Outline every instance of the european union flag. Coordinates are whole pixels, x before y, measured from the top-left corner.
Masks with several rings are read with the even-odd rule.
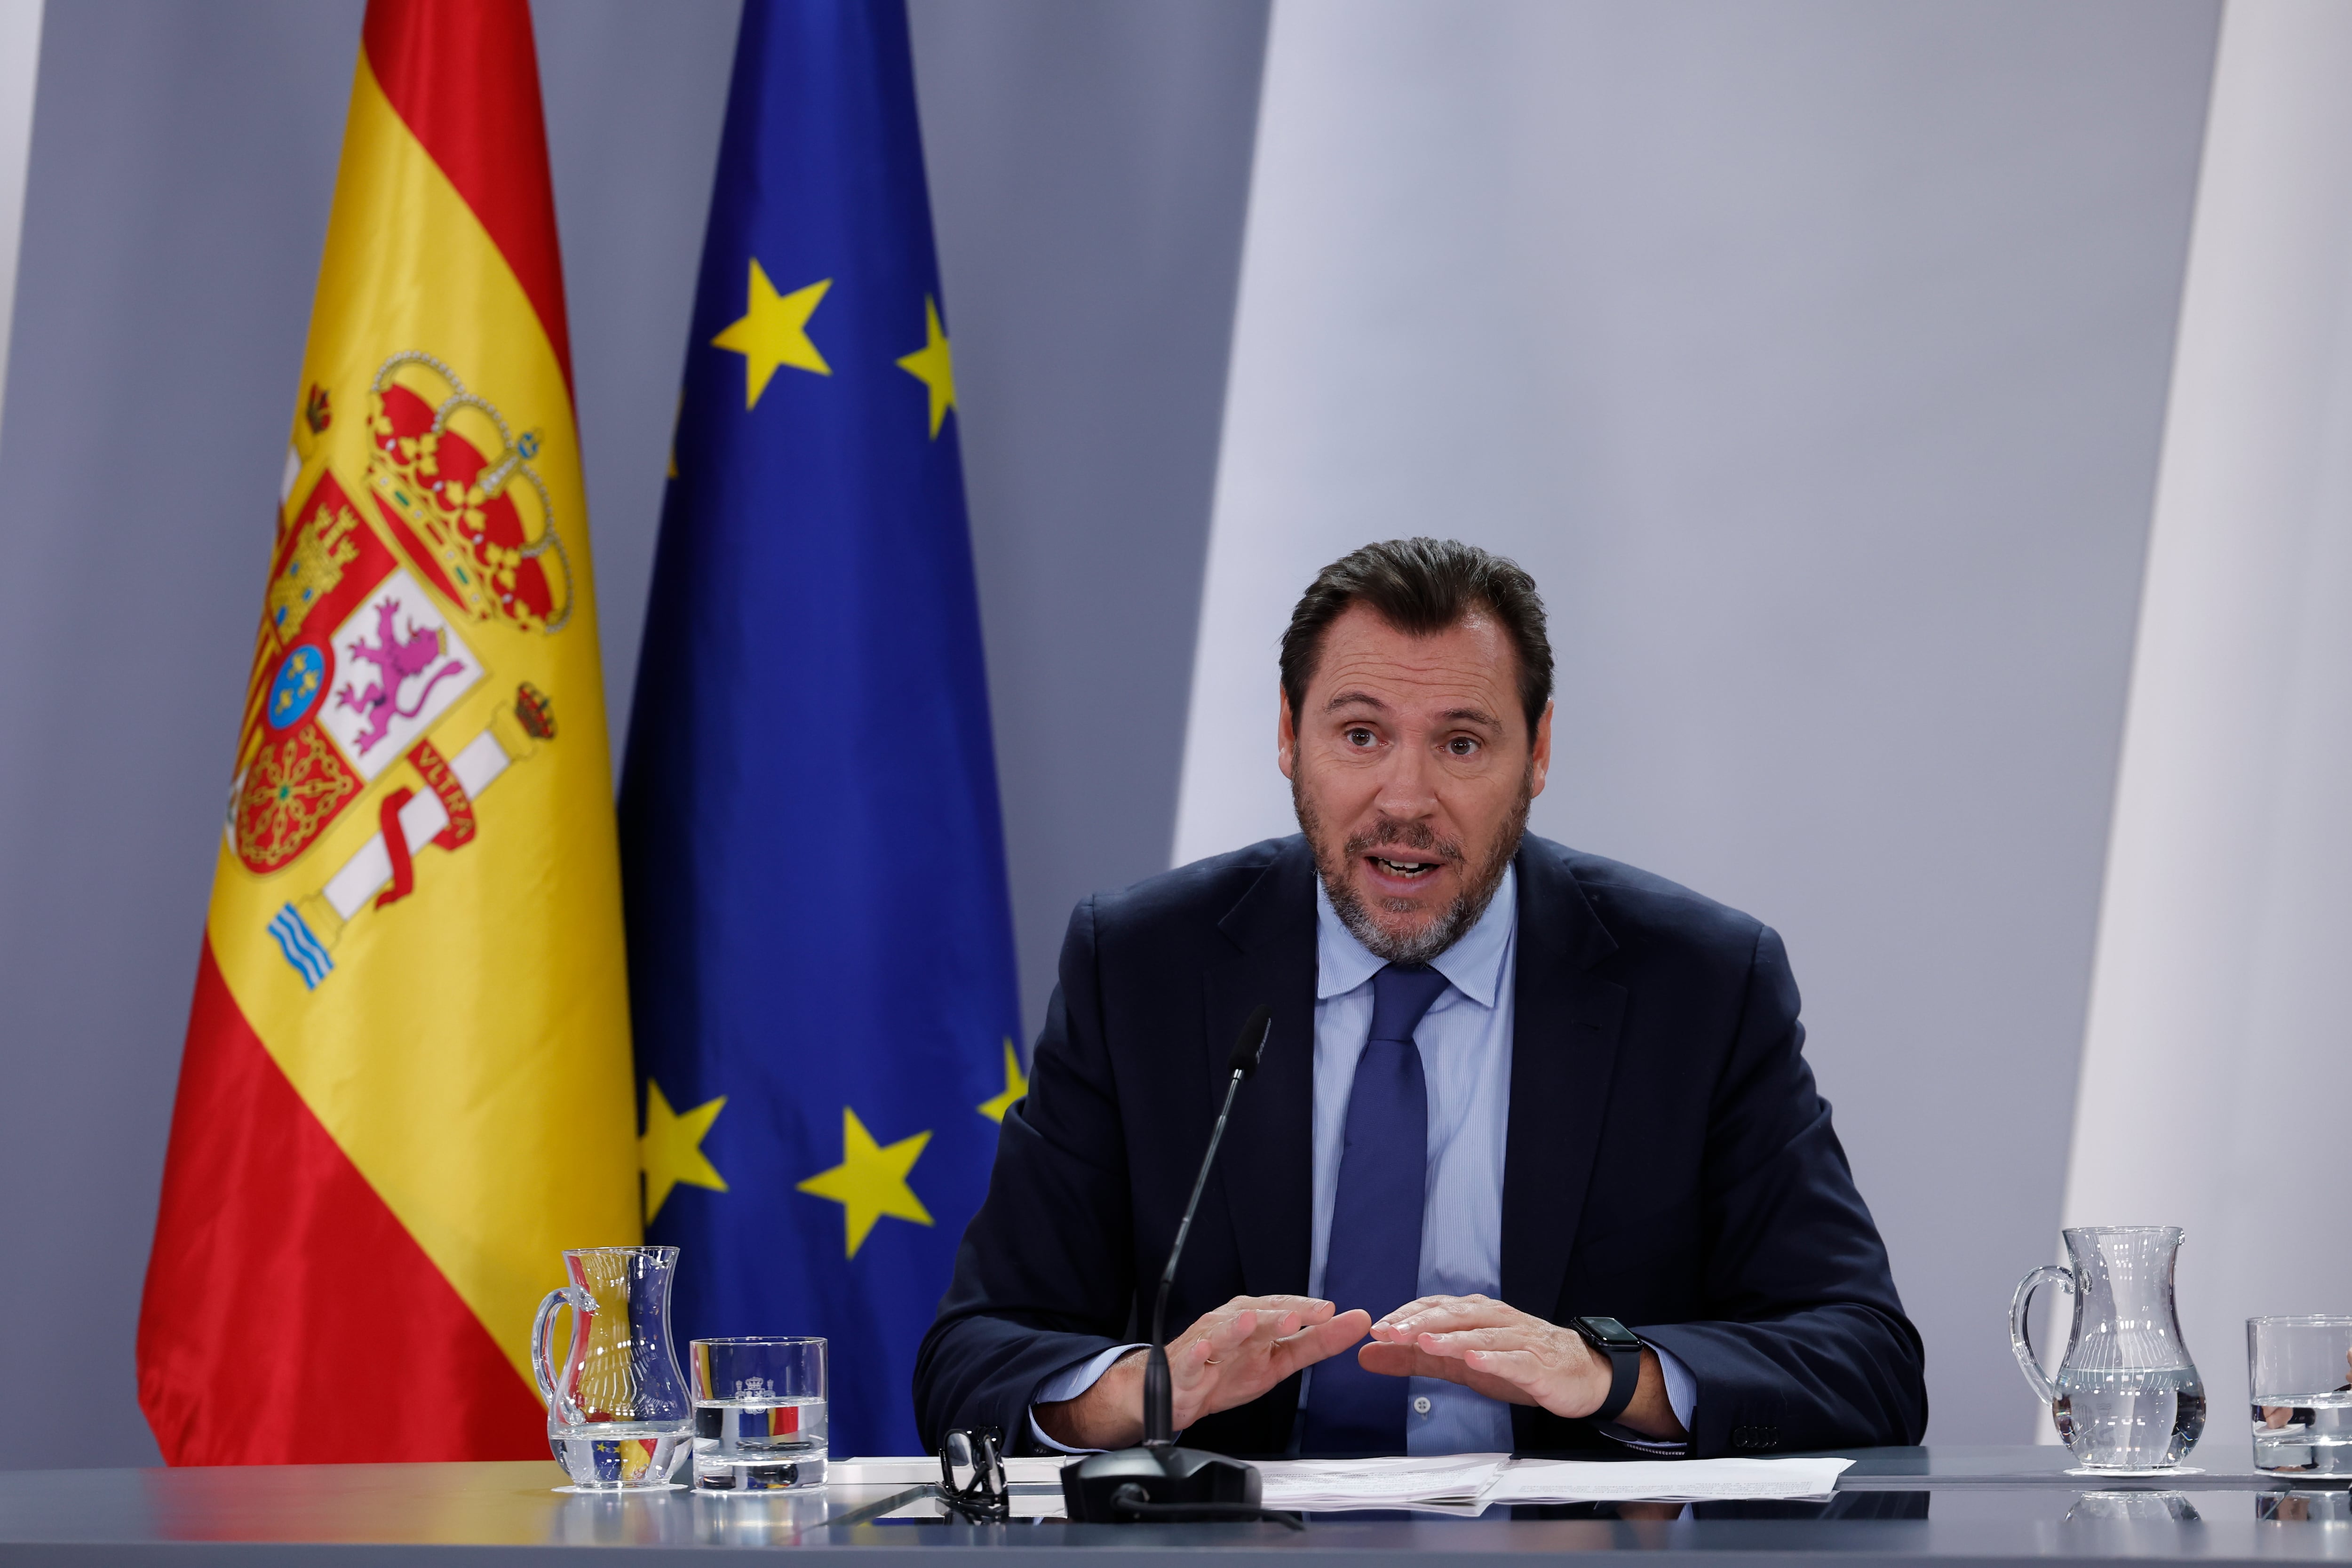
[[[985,1184],[1002,1114],[1023,1089],[1010,918],[947,329],[933,251],[903,0],[749,0],[739,36],[625,760],[621,819],[648,1238],[682,1247],[675,1313],[678,1337],[815,1333],[830,1339],[833,1454],[917,1453],[910,1390],[914,1357]]]

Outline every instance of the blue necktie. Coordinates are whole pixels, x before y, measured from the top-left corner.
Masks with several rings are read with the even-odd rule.
[[[1448,984],[1444,974],[1425,967],[1391,964],[1375,974],[1373,1022],[1352,1082],[1326,1261],[1323,1293],[1341,1311],[1361,1307],[1376,1319],[1417,1297],[1426,1180],[1427,1099],[1423,1068],[1412,1031]],[[1351,1348],[1314,1366],[1300,1448],[1307,1455],[1405,1452],[1407,1380],[1365,1372]]]

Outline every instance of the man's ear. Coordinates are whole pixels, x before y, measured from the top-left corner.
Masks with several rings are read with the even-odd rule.
[[[1548,701],[1535,729],[1529,765],[1530,798],[1542,794],[1547,780],[1551,747],[1552,724],[1555,704]]]
[[[1294,778],[1297,737],[1286,691],[1277,681],[1277,764],[1286,780]]]

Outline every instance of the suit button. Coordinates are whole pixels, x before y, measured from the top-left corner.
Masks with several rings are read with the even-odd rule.
[[[1414,1413],[1423,1415],[1429,1415],[1433,1407],[1433,1402],[1427,1395],[1414,1397],[1412,1403]]]

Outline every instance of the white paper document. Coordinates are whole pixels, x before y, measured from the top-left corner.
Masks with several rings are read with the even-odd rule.
[[[1485,1453],[1418,1458],[1261,1461],[1255,1464],[1263,1479],[1263,1505],[1269,1508],[1301,1510],[1475,1504],[1490,1489],[1509,1458],[1505,1453]]]
[[[1823,1500],[1832,1495],[1838,1476],[1854,1461],[1847,1458],[1786,1458],[1611,1462],[1517,1459],[1506,1468],[1481,1499],[1488,1504],[1590,1501]]]
[[[1612,1461],[1517,1459],[1493,1453],[1421,1458],[1260,1461],[1266,1507],[1308,1510],[1421,1507],[1473,1510],[1497,1504],[1600,1501],[1815,1500],[1831,1497],[1839,1474],[1853,1462],[1844,1458],[1729,1458],[1701,1460]]]

